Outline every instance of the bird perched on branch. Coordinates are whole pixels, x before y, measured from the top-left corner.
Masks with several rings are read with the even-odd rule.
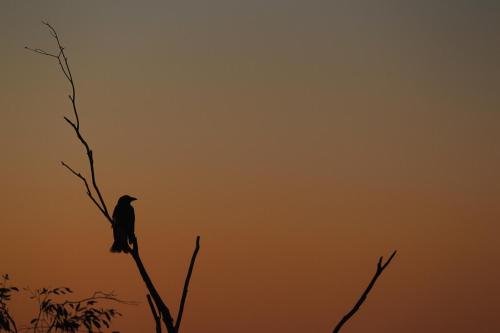
[[[134,209],[130,202],[137,200],[137,199],[128,195],[123,195],[118,201],[113,212],[113,231],[114,241],[110,250],[111,252],[118,253],[122,252],[126,253],[130,252],[130,248],[129,244],[133,243],[135,239],[134,228],[135,218]]]

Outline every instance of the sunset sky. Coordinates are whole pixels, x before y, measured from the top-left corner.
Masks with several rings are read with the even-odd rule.
[[[154,332],[154,325],[145,297],[146,290],[130,256],[109,253],[113,230],[87,197],[80,181],[59,165],[62,160],[88,175],[85,152],[62,117],[71,115],[68,86],[54,59],[30,53],[24,45],[55,51],[55,45],[42,21],[47,20],[57,29],[67,53],[76,82],[82,130],[94,151],[98,181],[110,209],[123,193],[140,198],[134,204],[142,258],[167,305],[176,313],[184,279],[196,236],[201,235],[201,246],[182,323],[182,333],[269,333],[330,332],[337,321],[352,307],[374,273],[378,257],[399,251],[357,315],[344,327],[343,332],[403,333],[500,332],[500,64],[500,2],[494,0],[322,1],[318,0],[180,1],[0,1],[0,239],[0,273],[9,273],[17,287],[70,286],[83,296],[96,290],[115,291],[121,298],[140,302],[137,306],[118,306],[123,315],[112,327],[122,332]],[[10,309],[20,325],[32,319],[35,305],[24,296],[15,297]]]

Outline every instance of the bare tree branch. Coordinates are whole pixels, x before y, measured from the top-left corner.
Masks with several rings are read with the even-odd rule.
[[[106,216],[106,213],[99,204],[93,196],[87,181],[85,177],[78,172],[77,172],[65,163],[66,162],[61,161],[61,164],[77,177],[81,179],[85,186],[87,192],[86,192],[89,197],[102,213]]]
[[[187,297],[188,289],[194,266],[196,259],[200,246],[199,242],[200,240],[200,236],[197,236],[196,241],[195,249],[192,256],[189,267],[187,275],[185,281],[182,295],[180,303],[179,309],[175,326],[175,331],[178,333],[179,331],[186,299]]]
[[[88,195],[98,207],[108,221],[108,222],[112,224],[112,219],[109,214],[105,201],[97,184],[94,165],[93,153],[89,145],[83,136],[80,131],[80,122],[76,102],[76,89],[68,59],[62,46],[58,35],[54,28],[47,22],[41,22],[46,26],[47,26],[51,35],[57,43],[58,51],[58,55],[36,48],[24,47],[27,49],[35,53],[55,58],[58,60],[58,63],[61,70],[70,84],[71,88],[71,94],[69,95],[75,120],[73,121],[66,117],[63,117],[66,121],[74,130],[77,137],[85,149],[88,158],[92,184],[94,190],[97,195],[99,201],[94,198],[86,179],[62,162],[63,165],[84,182]]]
[[[338,323],[334,328],[333,333],[338,333],[342,327],[359,309],[366,299],[369,293],[375,284],[377,280],[382,273],[385,269],[390,263],[398,251],[394,251],[386,262],[382,264],[383,257],[380,257],[377,266],[375,273],[367,287],[357,302],[354,306]]]
[[[36,53],[38,53],[42,55],[50,56],[51,57],[58,58],[58,55],[52,54],[45,51],[41,49],[36,48],[36,49],[26,46],[25,49],[32,51]]]
[[[155,321],[156,326],[156,333],[162,333],[161,322],[161,318],[158,314],[156,310],[150,295],[149,294],[145,295],[147,296],[148,303],[150,307],[151,312]]]
[[[113,224],[113,220],[110,215],[106,204],[96,180],[94,164],[93,152],[80,130],[80,120],[77,108],[76,99],[76,89],[69,62],[56,30],[48,22],[42,22],[49,30],[50,35],[54,38],[57,43],[58,53],[51,53],[41,49],[26,47],[29,51],[57,59],[60,68],[70,85],[71,89],[70,99],[74,116],[74,121],[65,116],[64,119],[74,131],[78,139],[84,147],[88,158],[92,187],[89,184],[86,177],[72,168],[64,162],[61,162],[63,166],[83,182],[87,194],[92,201],[108,221],[109,223]],[[183,311],[187,296],[188,288],[199,247],[200,236],[196,240],[196,246],[190,264],[185,282],[179,309],[178,318],[175,326],[169,310],[165,303],[159,295],[144,266],[140,257],[137,239],[133,239],[133,247],[129,252],[134,260],[141,276],[149,292],[148,301],[152,310],[158,330],[158,324],[160,317],[167,329],[168,333],[177,333],[182,319]],[[152,301],[154,301],[159,314],[155,313]],[[97,195],[97,199],[94,195],[93,191]]]
[[[141,276],[148,289],[149,293],[154,301],[164,323],[167,329],[167,333],[176,333],[174,326],[172,317],[168,308],[162,299],[157,291],[146,270],[143,264],[139,254],[139,247],[136,239],[134,239],[132,251],[130,253],[134,260]]]

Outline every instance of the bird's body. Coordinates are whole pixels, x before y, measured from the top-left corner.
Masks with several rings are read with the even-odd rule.
[[[134,229],[135,217],[134,209],[131,205],[131,202],[137,199],[124,194],[118,201],[113,212],[113,231],[114,241],[110,251],[117,253],[123,252],[127,253],[131,250],[129,244],[132,244],[135,239]]]

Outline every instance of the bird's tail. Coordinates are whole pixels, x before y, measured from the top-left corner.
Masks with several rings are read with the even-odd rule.
[[[120,243],[115,240],[112,245],[110,249],[110,252],[115,253],[121,253],[122,251],[122,247]]]

